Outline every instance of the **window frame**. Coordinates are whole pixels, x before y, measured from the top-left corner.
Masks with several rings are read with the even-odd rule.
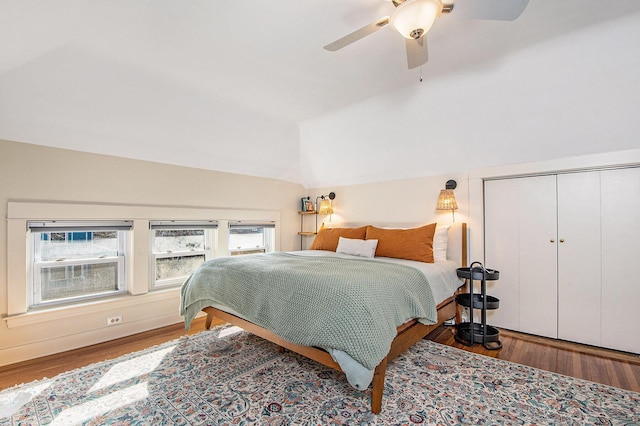
[[[169,218],[182,218],[195,221],[217,219],[220,231],[217,235],[214,250],[215,257],[228,255],[226,230],[229,218],[245,221],[272,222],[276,224],[276,250],[280,250],[281,238],[280,226],[281,212],[273,209],[255,210],[198,206],[163,206],[136,204],[91,203],[59,201],[8,200],[7,205],[6,230],[7,234],[7,270],[6,314],[4,321],[9,329],[61,321],[66,318],[91,317],[91,324],[101,323],[96,318],[108,311],[115,312],[154,303],[179,303],[179,287],[166,288],[160,291],[149,291],[150,238],[149,222]],[[27,222],[41,220],[69,220],[87,221],[132,220],[134,226],[127,243],[127,293],[123,295],[44,309],[33,310],[28,307],[29,275],[29,247]],[[176,312],[174,319],[180,319]]]
[[[259,251],[262,253],[274,252],[276,243],[276,229],[275,222],[243,221],[229,221],[228,226],[228,242],[227,247],[230,255],[242,255]],[[231,233],[232,229],[253,229],[255,228],[263,228],[263,241],[261,246],[253,247],[230,248]],[[272,241],[267,242],[267,232],[270,234],[270,240]],[[264,229],[270,229],[267,231]]]
[[[133,221],[128,220],[116,221],[63,221],[50,220],[46,221],[27,221],[29,255],[28,270],[28,300],[27,307],[29,311],[52,307],[64,306],[91,300],[122,295],[128,293],[128,252],[127,248],[130,236],[133,229]],[[81,266],[84,271],[88,265],[98,265],[108,263],[116,263],[116,289],[114,290],[63,297],[51,300],[42,301],[42,288],[41,273],[43,269],[55,267],[65,267],[65,280],[69,275],[69,269],[71,268],[71,276],[75,274],[73,270],[75,266]],[[42,246],[40,243],[42,234],[65,233],[65,241],[69,241],[67,234],[77,232],[105,232],[115,231],[117,236],[117,247],[115,256],[82,257],[71,259],[40,260]]]
[[[172,220],[168,221],[149,221],[150,239],[149,291],[151,291],[176,287],[182,284],[189,275],[158,280],[157,277],[157,260],[176,257],[192,257],[204,255],[204,262],[205,262],[215,257],[215,248],[217,244],[217,237],[218,221],[213,220],[209,221],[190,221]],[[162,253],[156,252],[155,248],[156,236],[156,230],[189,230],[204,230],[204,247],[199,250],[192,250],[170,251]]]

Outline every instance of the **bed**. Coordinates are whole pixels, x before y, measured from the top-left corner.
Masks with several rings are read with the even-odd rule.
[[[242,256],[243,259],[222,258],[206,263],[187,280],[181,290],[181,310],[187,330],[193,318],[202,310],[207,316],[205,327],[209,329],[215,317],[277,344],[281,351],[287,349],[345,373],[349,382],[360,390],[372,384],[371,411],[376,414],[381,413],[386,365],[445,321],[458,315],[455,297],[462,283],[456,276],[455,268],[466,265],[466,223],[453,224],[445,233],[446,256],[442,254],[432,263],[377,255],[390,247],[385,238],[393,232],[373,227],[379,234],[378,251],[373,259],[355,256],[338,248],[337,252],[315,244],[320,250]],[[399,230],[403,249],[413,247],[403,232]],[[354,235],[341,233],[350,237],[339,242],[362,243],[360,239],[350,239]],[[371,275],[382,281],[380,289],[372,281]],[[330,309],[325,309],[321,301],[329,300]],[[301,317],[313,318],[306,325]],[[347,310],[355,319],[345,317]],[[374,296],[383,298],[382,304]]]

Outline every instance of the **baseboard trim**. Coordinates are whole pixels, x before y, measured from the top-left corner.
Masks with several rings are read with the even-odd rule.
[[[627,352],[619,351],[562,340],[549,338],[500,328],[500,332],[501,336],[506,336],[516,338],[525,341],[545,345],[556,348],[583,353],[591,355],[630,363],[640,365],[640,355]]]
[[[183,318],[176,314],[163,315],[132,322],[124,323],[117,326],[98,329],[76,334],[64,336],[0,350],[0,366],[5,366],[67,351],[105,342],[158,328],[183,322]]]

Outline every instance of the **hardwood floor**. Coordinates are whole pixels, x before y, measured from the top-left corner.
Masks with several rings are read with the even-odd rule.
[[[501,337],[503,348],[497,351],[486,350],[479,344],[468,348],[454,340],[452,327],[441,326],[428,336],[431,340],[468,351],[592,381],[640,392],[640,356],[622,353],[565,342],[559,342],[548,339],[502,330]],[[0,367],[0,390],[14,385],[53,376],[63,372],[133,352],[177,338],[185,334],[183,323],[83,348],[3,367]],[[195,320],[189,334],[194,334],[204,329],[204,318]]]
[[[500,330],[500,339],[503,345],[502,349],[493,351],[489,350],[478,344],[468,347],[455,341],[452,327],[442,327],[435,330],[428,336],[430,340],[443,344],[472,352],[541,369],[634,391],[640,392],[640,356],[578,344],[550,339],[504,330]]]

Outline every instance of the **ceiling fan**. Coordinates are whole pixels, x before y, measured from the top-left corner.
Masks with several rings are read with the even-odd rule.
[[[498,20],[512,21],[519,17],[526,7],[530,0],[456,0],[452,3],[445,3],[441,0],[391,0],[396,9],[392,15],[383,17],[325,46],[325,50],[336,51],[371,34],[388,25],[404,37],[409,69],[415,68],[426,63],[428,58],[426,35],[436,19],[443,13],[452,13],[457,17],[473,19]]]

